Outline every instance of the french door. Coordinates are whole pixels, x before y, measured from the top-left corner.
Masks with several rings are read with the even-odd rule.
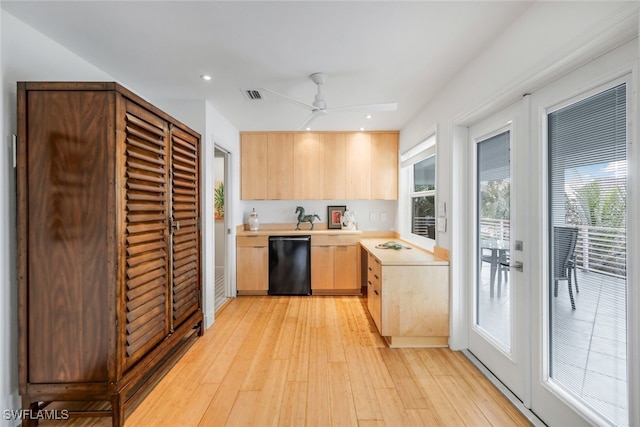
[[[526,304],[529,290],[524,273],[528,267],[525,257],[526,231],[526,211],[522,203],[527,199],[526,174],[525,167],[515,168],[527,154],[521,151],[526,144],[517,143],[525,134],[524,128],[523,103],[519,102],[499,113],[469,128],[470,141],[473,199],[471,228],[473,232],[472,252],[473,268],[469,338],[469,350],[518,396],[525,396],[528,366],[529,342],[521,331],[526,328],[528,308]]]
[[[629,361],[634,338],[629,332],[629,309],[636,309],[628,302],[630,278],[637,274],[636,265],[628,261],[639,257],[629,237],[638,217],[638,202],[629,198],[639,179],[628,173],[629,139],[632,134],[629,117],[632,110],[630,74],[598,80],[602,71],[597,62],[568,75],[520,100],[511,106],[469,127],[470,189],[469,252],[472,273],[469,282],[469,350],[542,421],[551,426],[611,425],[616,426],[633,425],[637,417],[630,408]]]
[[[532,363],[532,410],[549,425],[608,425],[624,427],[630,425],[629,411],[628,314],[628,278],[633,267],[627,262],[634,255],[628,249],[629,221],[638,217],[629,202],[630,186],[627,167],[630,132],[630,80],[628,75],[589,85],[570,75],[532,95],[533,116],[540,125],[531,132],[538,146],[532,157],[539,160],[536,205],[534,223],[539,224],[533,236],[534,244],[541,249],[532,255],[541,268],[532,271],[532,282],[540,284],[532,302],[540,308],[533,311]]]

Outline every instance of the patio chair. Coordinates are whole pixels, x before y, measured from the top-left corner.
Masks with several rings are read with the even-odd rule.
[[[553,253],[554,257],[553,261],[554,281],[554,297],[558,296],[558,281],[563,280],[567,280],[568,284],[568,288],[572,309],[575,310],[575,304],[572,287],[572,269],[575,274],[576,269],[575,264],[575,250],[577,239],[578,229],[574,227],[563,227],[557,226],[553,228],[553,241],[554,249]],[[579,292],[578,288],[576,283],[576,292]]]
[[[508,275],[509,269],[507,265],[509,264],[509,253],[508,249],[502,249],[483,247],[481,250],[481,261],[491,264],[490,281],[490,296],[494,297],[494,287],[496,276],[498,280],[498,297],[501,297],[501,289],[503,277],[504,277],[505,284],[508,280]]]
[[[575,250],[574,248],[574,252],[569,261],[569,273],[570,275],[572,270],[573,272],[573,279],[577,293],[579,293],[578,283],[577,272],[577,262]]]

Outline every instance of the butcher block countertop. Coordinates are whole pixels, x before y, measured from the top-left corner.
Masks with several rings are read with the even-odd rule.
[[[296,224],[292,224],[267,224],[261,225],[258,231],[249,231],[247,225],[239,226],[236,233],[237,236],[278,236],[301,235],[334,235],[343,236],[350,235],[361,236],[363,231],[358,230],[350,231],[339,229],[328,229],[325,224],[315,224],[314,229],[310,231],[308,222],[300,225],[301,230],[295,230]]]
[[[379,260],[384,265],[449,265],[448,261],[444,259],[436,257],[433,253],[417,247],[400,239],[378,238],[365,238],[360,240],[360,245]],[[396,242],[411,249],[385,249],[376,247],[390,241]]]

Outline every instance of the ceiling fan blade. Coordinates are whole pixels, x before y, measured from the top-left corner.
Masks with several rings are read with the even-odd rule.
[[[331,112],[366,112],[389,111],[397,111],[398,103],[380,103],[378,104],[358,105],[338,107],[326,109]]]
[[[303,130],[314,120],[319,116],[324,115],[326,115],[326,111],[320,110],[314,110],[299,126],[296,130]]]
[[[265,91],[277,96],[286,101],[294,104],[306,109],[313,111],[317,108],[312,105],[308,104],[296,99],[278,92],[267,88],[263,88],[261,89]]]

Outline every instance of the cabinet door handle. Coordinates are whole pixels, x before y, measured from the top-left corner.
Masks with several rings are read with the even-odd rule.
[[[379,277],[378,276],[374,274],[374,277],[379,280]]]
[[[380,295],[379,294],[377,290],[374,290],[374,292],[376,295]]]

